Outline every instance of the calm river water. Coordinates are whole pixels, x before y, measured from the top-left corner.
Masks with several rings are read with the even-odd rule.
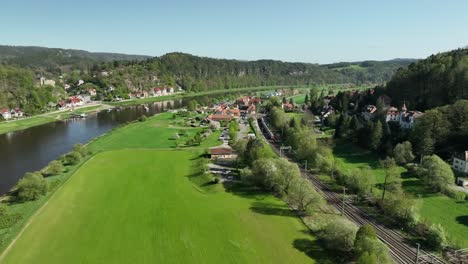
[[[186,100],[191,100],[195,98],[188,99],[179,99],[175,101],[165,101],[148,104],[148,111],[142,106],[132,106],[118,109],[106,110],[90,115],[84,119],[73,119],[46,124],[30,128],[23,130],[0,135],[0,195],[11,189],[24,174],[28,172],[39,170],[47,165],[50,161],[71,150],[74,144],[79,143],[85,143],[98,136],[123,123],[134,120],[144,114],[150,116],[167,110],[180,108],[186,105]]]

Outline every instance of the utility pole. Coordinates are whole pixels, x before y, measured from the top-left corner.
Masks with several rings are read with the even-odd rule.
[[[415,243],[417,244],[417,251],[415,264],[418,264],[419,260],[419,259],[420,244],[419,243]]]

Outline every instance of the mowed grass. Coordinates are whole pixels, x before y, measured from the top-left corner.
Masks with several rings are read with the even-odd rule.
[[[173,151],[128,149],[103,152],[95,156],[79,169],[49,201],[47,205],[37,214],[3,259],[3,263],[192,263],[310,263],[314,262],[309,256],[294,247],[299,241],[308,241],[312,239],[305,231],[304,225],[292,214],[283,202],[267,194],[226,192],[220,184],[218,192],[204,193],[188,179],[191,172],[192,160],[197,153],[186,151]]]
[[[410,175],[405,168],[399,166],[398,169],[401,174],[402,180],[402,185],[405,191],[413,195],[415,199],[418,199],[421,205],[420,210],[420,214],[421,218],[432,223],[436,223],[441,224],[447,233],[448,239],[451,244],[463,248],[468,247],[468,202],[459,202],[444,195],[439,193],[435,193],[425,187],[421,181],[413,175]],[[334,149],[334,154],[338,161],[341,169],[349,172],[354,169],[365,168],[370,168],[375,176],[376,184],[380,186],[385,180],[385,171],[379,167],[379,161],[377,156],[369,151],[364,150],[358,147],[353,144],[338,142]]]

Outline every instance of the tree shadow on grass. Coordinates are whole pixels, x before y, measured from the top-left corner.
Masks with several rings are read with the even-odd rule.
[[[259,202],[254,202],[250,209],[251,210],[256,213],[267,215],[285,216],[290,217],[297,217],[293,210],[292,210],[286,206],[283,206],[265,203]]]
[[[460,224],[462,224],[468,227],[468,215],[462,215],[464,216],[460,216],[456,217],[456,221]]]
[[[317,241],[314,241],[310,239],[295,239],[292,244],[294,245],[292,246],[301,252],[302,252],[314,260],[318,263],[332,263],[331,258],[327,256],[323,249],[318,243]]]

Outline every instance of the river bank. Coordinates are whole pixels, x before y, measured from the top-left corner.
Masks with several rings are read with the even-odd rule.
[[[99,103],[87,105],[75,108],[74,110],[68,109],[55,111],[39,115],[9,121],[5,121],[0,123],[0,135],[5,133],[17,131],[44,124],[58,121],[67,119],[74,114],[88,114],[110,108],[112,108],[112,106],[105,104]]]

